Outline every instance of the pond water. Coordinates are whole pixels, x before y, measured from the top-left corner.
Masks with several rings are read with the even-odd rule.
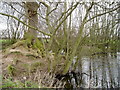
[[[110,55],[103,57],[95,57],[90,58],[86,57],[82,58],[79,64],[77,69],[76,70],[77,74],[76,72],[76,77],[74,77],[70,72],[70,74],[72,78],[70,80],[73,87],[74,88],[78,87],[89,88],[116,88],[120,87],[120,52],[118,52],[116,56],[117,57],[113,57]],[[80,65],[82,65],[81,68],[80,70]],[[77,81],[76,79],[77,76]]]

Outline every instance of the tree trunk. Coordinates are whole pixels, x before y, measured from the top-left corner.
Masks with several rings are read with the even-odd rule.
[[[37,9],[38,11],[39,6],[37,2],[26,2],[26,13],[28,17],[28,24],[33,27],[37,28],[38,22]],[[31,28],[28,28],[28,33],[34,37],[38,36],[37,35],[37,31]]]

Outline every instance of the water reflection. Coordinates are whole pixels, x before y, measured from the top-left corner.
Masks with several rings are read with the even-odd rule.
[[[120,52],[118,52],[117,55],[117,57],[113,57],[109,55],[110,56],[105,57],[107,56],[103,57],[96,57],[92,58],[94,57],[89,58],[87,57],[88,58],[85,57],[81,59],[82,63],[83,64],[79,64],[82,65],[82,70],[81,70],[83,74],[82,73],[82,81],[83,82],[79,83],[81,87],[88,88],[118,88],[120,85],[120,66],[119,68],[120,62]],[[81,77],[81,76],[77,76],[80,77]]]

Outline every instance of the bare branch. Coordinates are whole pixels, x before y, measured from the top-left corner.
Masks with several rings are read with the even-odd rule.
[[[53,34],[54,35],[63,22],[66,20],[69,15],[71,15],[71,13],[72,13],[79,3],[80,2],[77,2],[74,7],[64,18],[60,23],[55,30]]]
[[[56,6],[56,7],[47,14],[49,15],[50,14],[57,9],[58,5],[58,2]]]
[[[36,30],[41,33],[45,35],[51,36],[51,34],[46,33],[40,30],[39,29],[29,25],[18,19],[17,17],[3,13],[0,13],[2,15],[6,16],[11,17],[25,25],[30,28]]]
[[[84,23],[86,23],[99,16],[101,16],[108,13],[112,12],[120,8],[120,6],[119,6],[116,8],[111,10],[104,13],[98,14],[89,19]]]

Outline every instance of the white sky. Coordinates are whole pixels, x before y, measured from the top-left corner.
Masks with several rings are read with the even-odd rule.
[[[1,16],[0,14],[0,30],[6,29],[7,27],[6,21],[7,17],[6,19],[5,16]]]
[[[6,24],[7,17],[3,16],[3,15],[0,15],[0,30],[6,29],[7,28],[7,24]],[[2,12],[3,13],[5,11],[3,10],[2,3],[0,2],[0,12]],[[1,1],[1,0],[0,0]]]
[[[47,1],[54,2],[66,2],[64,1],[71,2],[82,2],[80,1],[89,2],[93,1],[98,2],[102,2],[100,1],[105,2],[113,2],[120,1],[120,0],[49,0]],[[1,0],[0,1],[3,1],[12,2],[10,1],[15,2],[28,1],[30,2],[31,1],[31,2],[36,0]],[[45,1],[43,0],[37,0],[40,1]]]
[[[7,23],[6,23],[7,17],[0,15],[0,31],[7,28]],[[104,1],[111,2],[114,1],[115,2],[115,1],[120,1],[120,0],[49,0],[49,1],[54,1],[55,3],[56,1],[68,1],[68,2],[71,2],[71,1],[84,1],[84,2],[86,1],[89,2],[89,1],[101,1],[104,2]],[[18,1],[18,2],[22,0],[12,0],[12,2],[15,2]],[[1,1],[9,1],[10,2],[11,0],[0,0],[0,3]],[[1,10],[0,12],[3,12],[4,10]],[[29,1],[33,1],[33,0],[29,0]],[[38,0],[38,1],[41,1],[41,0]],[[27,2],[28,0],[26,0]],[[42,0],[43,2],[44,0]],[[2,7],[0,9],[2,8]],[[24,0],[25,1],[25,0]],[[1,3],[0,4],[1,4]]]

